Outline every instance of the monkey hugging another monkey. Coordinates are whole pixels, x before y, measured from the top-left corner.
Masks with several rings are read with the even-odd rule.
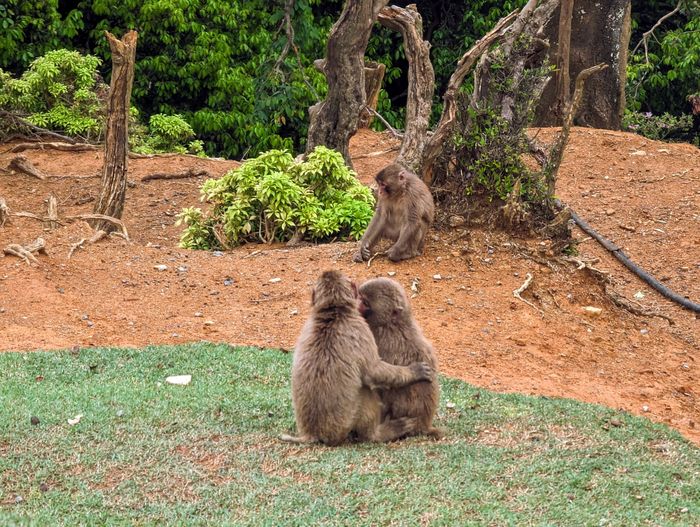
[[[360,242],[360,247],[352,259],[357,262],[370,260],[372,249],[378,241],[384,238],[394,242],[387,252],[388,258],[393,261],[400,261],[420,255],[424,248],[426,235],[434,219],[434,202],[429,189],[420,178],[397,163],[393,163],[379,172],[375,177],[379,190],[375,212]]]
[[[382,403],[378,390],[390,390],[416,384],[434,384],[435,371],[427,362],[416,361],[402,365],[392,365],[380,359],[372,332],[358,309],[358,292],[354,283],[338,271],[325,271],[318,280],[312,293],[312,313],[303,328],[296,344],[292,369],[292,396],[298,436],[282,435],[281,440],[299,443],[323,443],[329,445],[339,445],[351,436],[363,441],[386,442],[419,432],[423,425],[420,419],[407,415],[396,418],[386,414],[383,419]]]

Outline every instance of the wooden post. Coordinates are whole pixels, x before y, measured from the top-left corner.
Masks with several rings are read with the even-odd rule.
[[[128,163],[128,121],[130,102],[134,73],[137,32],[131,30],[120,40],[106,30],[105,35],[109,43],[112,55],[112,76],[109,93],[107,126],[105,140],[105,153],[102,171],[100,195],[95,205],[94,213],[121,219],[125,199]],[[115,229],[115,224],[101,220],[92,220],[92,226],[99,231],[109,232]]]

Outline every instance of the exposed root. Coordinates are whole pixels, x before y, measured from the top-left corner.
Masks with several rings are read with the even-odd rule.
[[[45,242],[43,238],[38,238],[33,242],[24,246],[17,244],[10,244],[3,249],[3,254],[12,255],[21,258],[29,265],[32,263],[39,263],[33,253],[41,253],[46,254],[45,246]]]
[[[43,180],[46,178],[25,156],[21,155],[13,158],[7,167],[15,172],[21,173]]]
[[[99,214],[81,214],[79,215],[71,216],[67,216],[66,219],[72,220],[70,219],[95,220],[100,220],[108,222],[113,224],[120,228],[122,232],[122,236],[128,241],[130,241],[129,235],[125,225],[122,221],[116,218],[110,216]],[[101,232],[99,229],[97,232]]]
[[[528,288],[533,278],[532,274],[528,272],[526,275],[526,278],[524,282],[520,287],[513,291],[513,296],[518,299],[525,303],[537,311],[542,315],[544,315],[544,312],[536,306],[527,300],[522,298],[521,294]]]
[[[206,170],[198,170],[191,168],[185,171],[176,173],[153,173],[145,176],[140,180],[143,182],[154,180],[162,180],[183,179],[197,177],[205,177],[210,178],[212,177],[211,173]]]
[[[56,198],[54,195],[50,195],[48,199],[47,211],[48,223],[48,228],[52,230],[59,225],[58,218],[58,203]]]
[[[72,245],[69,251],[68,255],[68,259],[70,259],[75,251],[79,248],[84,248],[84,243],[93,244],[102,239],[106,237],[108,233],[102,230],[97,230],[91,238],[87,239],[83,238],[78,242]]]
[[[615,291],[612,280],[609,274],[592,266],[591,263],[596,263],[598,259],[587,261],[571,257],[566,257],[561,260],[578,265],[576,270],[586,270],[597,282],[601,284],[606,295],[616,306],[626,310],[635,315],[649,317],[656,317],[664,319],[671,325],[675,325],[675,321],[670,317],[662,313],[645,309],[640,305],[636,306],[629,300],[622,295]]]

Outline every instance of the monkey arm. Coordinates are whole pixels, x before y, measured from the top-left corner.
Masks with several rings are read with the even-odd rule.
[[[384,221],[381,219],[382,213],[382,209],[378,206],[367,228],[360,241],[360,247],[354,259],[356,261],[368,260],[370,257],[372,248],[378,240],[381,233],[381,227]]]
[[[429,381],[433,379],[434,374],[433,370],[428,364],[421,362],[417,362],[413,363],[409,366],[396,366],[380,360],[370,363],[363,375],[363,384],[372,389],[383,389],[400,388],[421,381]]]

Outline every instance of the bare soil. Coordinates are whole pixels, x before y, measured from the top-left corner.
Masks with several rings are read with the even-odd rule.
[[[130,160],[125,220],[132,241],[112,237],[68,255],[71,245],[92,233],[86,222],[70,222],[51,230],[35,219],[13,217],[0,231],[0,249],[11,243],[27,244],[39,236],[46,240],[48,255],[39,255],[39,265],[28,265],[12,255],[0,259],[0,350],[26,351],[92,346],[140,346],[205,340],[290,350],[308,312],[310,286],[322,269],[339,268],[358,280],[390,274],[408,289],[416,281],[419,289],[412,300],[416,318],[436,347],[444,373],[493,390],[573,398],[623,409],[672,426],[700,445],[699,331],[697,315],[670,302],[651,290],[580,230],[579,256],[612,276],[615,291],[637,306],[671,317],[673,325],[663,318],[638,316],[614,305],[598,281],[574,265],[546,260],[547,247],[536,240],[513,239],[501,233],[460,229],[434,230],[423,256],[397,265],[379,257],[369,266],[350,261],[356,244],[347,242],[297,247],[248,245],[223,253],[189,251],[178,248],[180,229],[173,224],[181,207],[199,204],[200,178],[140,181],[150,173],[205,169],[217,178],[238,163],[173,156]],[[653,142],[630,133],[574,128],[561,170],[557,194],[600,232],[622,247],[633,260],[680,294],[700,302],[700,150],[688,145]],[[48,150],[23,153],[48,177],[44,180],[0,171],[0,195],[12,210],[44,215],[51,193],[59,200],[59,217],[91,212],[98,189],[102,153],[70,153]],[[360,179],[365,182],[395,157],[397,151],[366,157],[397,145],[390,135],[361,131],[350,145]],[[513,297],[513,291],[522,285],[528,272],[535,278],[522,295],[532,306]],[[7,143],[0,146],[0,170],[14,157]],[[602,307],[602,314],[592,317],[584,312],[584,306]],[[551,141],[553,129],[535,132]]]

